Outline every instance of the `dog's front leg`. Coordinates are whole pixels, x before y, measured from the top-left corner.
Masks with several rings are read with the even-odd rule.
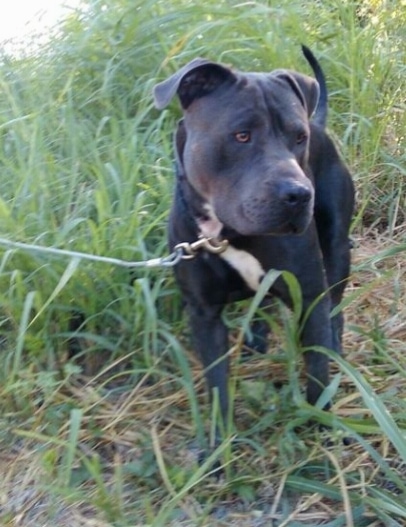
[[[228,330],[221,318],[222,307],[202,305],[188,305],[188,310],[194,347],[198,354],[205,369],[205,376],[211,403],[215,400],[215,392],[217,391],[218,402],[220,411],[220,429],[226,425],[229,411],[228,383],[229,365],[229,359],[227,355],[228,347]]]

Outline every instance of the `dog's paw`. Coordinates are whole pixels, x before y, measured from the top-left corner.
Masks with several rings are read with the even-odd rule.
[[[245,337],[244,341],[243,356],[248,357],[255,353],[266,354],[268,347],[268,343],[269,327],[267,323],[263,320],[259,320],[254,322],[251,327],[251,335]]]

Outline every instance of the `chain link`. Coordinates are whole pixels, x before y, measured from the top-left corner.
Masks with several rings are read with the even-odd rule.
[[[183,259],[191,259],[195,257],[200,249],[203,249],[211,253],[216,254],[220,254],[224,252],[227,248],[229,244],[227,240],[216,240],[212,238],[200,237],[198,240],[192,243],[184,242],[180,243],[175,246],[175,250],[180,249],[184,252]]]

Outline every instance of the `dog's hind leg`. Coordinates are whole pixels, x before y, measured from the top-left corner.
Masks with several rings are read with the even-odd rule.
[[[327,355],[318,351],[317,347],[331,349],[332,340],[331,327],[328,322],[330,309],[330,298],[326,296],[313,306],[311,311],[308,315],[303,330],[301,342],[305,349],[304,358],[306,366],[307,380],[307,400],[310,404],[315,405],[319,397],[329,382],[329,359]],[[328,403],[324,409],[328,409],[330,405]]]
[[[348,170],[339,158],[331,139],[324,137],[324,146],[331,160],[330,165],[326,166],[322,162],[320,170],[324,167],[324,172],[328,177],[318,176],[316,186],[316,193],[315,216],[320,245],[322,251],[324,264],[333,310],[340,304],[350,274],[351,246],[349,235],[350,226],[354,207],[354,187]],[[341,354],[341,344],[344,321],[344,316],[341,312],[332,317],[331,321],[333,333],[333,347],[336,352]]]
[[[330,294],[332,312],[339,306],[344,294],[350,272],[350,243],[346,232],[341,234],[341,239],[325,238],[321,240],[321,244],[324,262]],[[337,353],[342,354],[342,336],[344,324],[344,314],[340,311],[331,317],[333,348]]]

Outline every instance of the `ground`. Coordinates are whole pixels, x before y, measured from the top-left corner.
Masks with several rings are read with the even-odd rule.
[[[245,527],[308,525],[327,525],[341,514],[345,520],[339,525],[379,527],[384,526],[370,510],[352,505],[350,494],[364,495],[371,486],[397,494],[397,485],[386,480],[380,465],[359,442],[331,449],[316,437],[312,440],[307,438],[306,455],[318,459],[321,452],[337,470],[325,484],[341,489],[341,510],[337,510],[337,501],[330,500],[316,491],[297,492],[284,490],[289,473],[273,475],[279,454],[277,444],[270,448],[265,459],[250,451],[250,464],[256,464],[259,482],[255,486],[255,496],[244,498],[236,493],[219,492],[219,487],[228,485],[224,477],[208,479],[207,484],[220,497],[203,521],[201,515],[206,513],[193,493],[177,494],[162,467],[175,461],[189,469],[195,462],[193,449],[184,446],[181,436],[191,434],[189,424],[164,419],[168,408],[187,409],[187,399],[183,391],[166,389],[157,397],[157,389],[149,383],[142,383],[113,397],[101,397],[95,378],[81,378],[78,383],[55,395],[53,402],[66,398],[90,401],[96,410],[92,416],[102,432],[96,454],[106,462],[99,476],[105,480],[105,489],[111,488],[108,479],[127,466],[134,466],[141,458],[146,464],[142,470],[148,471],[148,460],[139,445],[150,450],[151,462],[157,460],[161,476],[161,485],[177,502],[175,518],[164,520],[159,525],[190,527],[199,525]],[[406,394],[406,377],[396,365],[373,359],[386,352],[392,361],[403,355],[406,339],[406,322],[405,255],[400,241],[371,229],[356,237],[353,258],[353,274],[347,290],[346,327],[344,340],[347,359],[368,381],[375,391],[385,399],[387,393]],[[3,526],[34,527],[108,527],[127,524],[114,522],[114,512],[98,506],[100,487],[84,489],[79,480],[77,496],[74,492],[65,497],[50,485],[50,465],[55,464],[55,483],[62,477],[57,468],[55,444],[44,442],[40,428],[28,432],[10,431],[11,445],[4,445],[0,452],[0,469],[3,479],[0,489],[0,518]],[[344,374],[341,379],[340,396],[333,409],[338,416],[351,418],[369,410],[362,406],[361,398],[350,379]],[[376,426],[371,432],[363,434],[395,472],[404,480],[406,469],[387,437],[376,433]],[[241,365],[242,389],[246,388],[263,368],[262,358]],[[137,499],[137,489],[130,486],[120,489],[119,499],[128,504]],[[241,398],[237,399],[237,418],[241,427],[251,411],[238,408]],[[204,391],[198,362],[193,365],[194,377],[200,391]],[[85,436],[80,438],[80,449],[91,456],[90,448]],[[132,527],[155,525],[140,519],[134,518]],[[356,475],[352,487],[345,478],[350,472]],[[282,366],[274,375],[284,377]],[[149,444],[143,433],[149,431]],[[90,418],[82,416],[90,427]],[[333,365],[333,373],[339,370]],[[38,414],[46,410],[38,408]]]

